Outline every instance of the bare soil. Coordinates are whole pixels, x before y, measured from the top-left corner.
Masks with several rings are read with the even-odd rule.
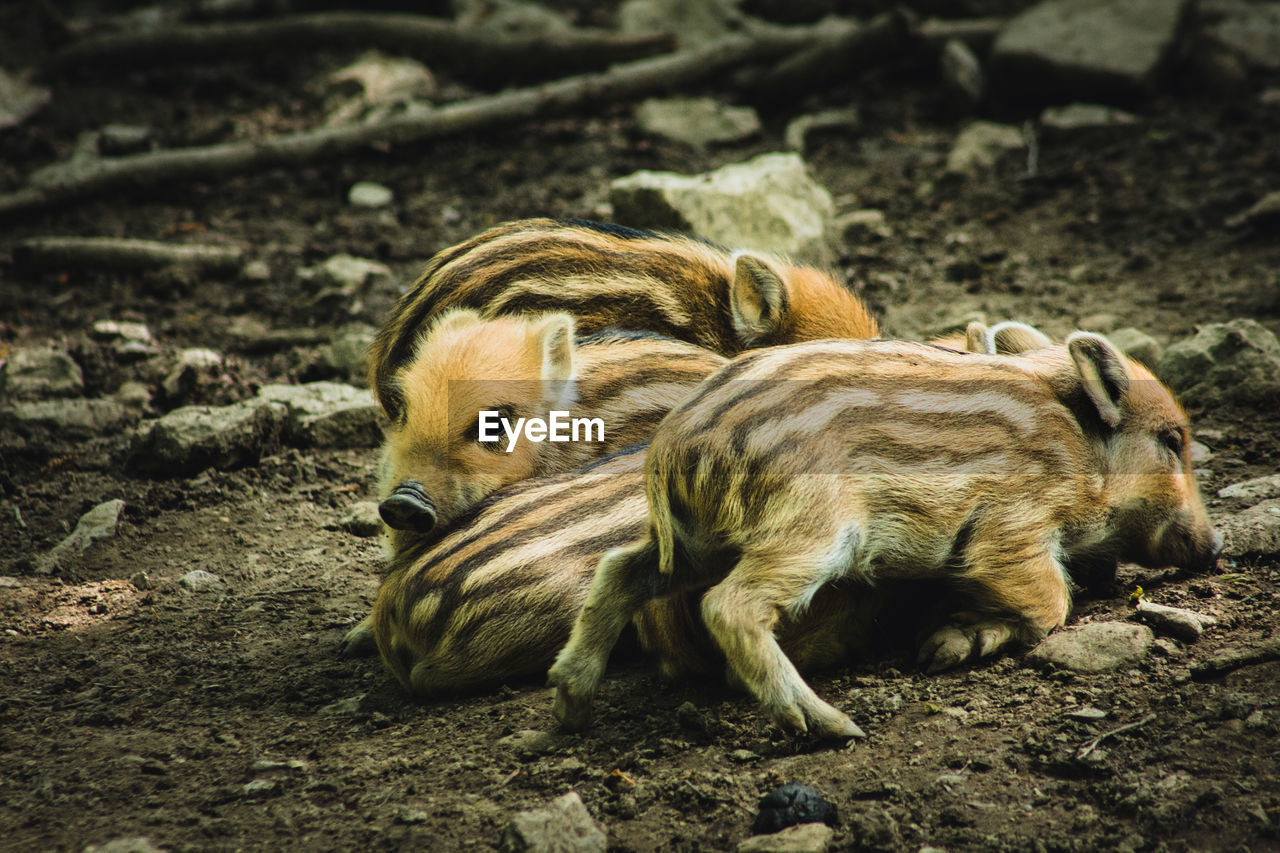
[[[1077,601],[1076,621],[1125,619],[1135,584],[1154,600],[1217,616],[1219,624],[1194,646],[1169,641],[1135,668],[1096,676],[1036,671],[1014,654],[939,676],[918,673],[909,643],[812,679],[817,692],[850,712],[870,736],[843,748],[780,736],[742,695],[706,684],[664,684],[643,660],[610,671],[594,728],[530,755],[496,742],[515,731],[551,728],[548,695],[540,683],[514,683],[482,695],[420,705],[403,698],[376,660],[339,658],[339,639],[370,608],[382,568],[378,544],[334,527],[351,502],[372,497],[374,450],[272,449],[254,466],[172,480],[144,480],[124,470],[129,430],[100,437],[7,434],[0,444],[0,849],[73,850],[137,834],[172,850],[492,849],[511,815],[574,789],[608,830],[611,850],[731,850],[747,835],[761,794],[793,778],[817,787],[840,809],[836,844],[851,850],[1280,850],[1280,661],[1244,667],[1209,681],[1192,678],[1193,663],[1276,637],[1280,563],[1248,560],[1196,577],[1124,566],[1116,583]],[[1144,106],[1137,126],[1040,136],[1038,175],[1020,179],[1026,159],[1013,153],[984,179],[945,181],[943,160],[961,124],[931,72],[882,71],[767,114],[761,138],[703,152],[644,137],[628,106],[312,166],[92,200],[3,225],[0,256],[29,235],[106,235],[238,245],[270,267],[268,280],[0,267],[0,346],[59,346],[83,365],[87,397],[108,396],[132,378],[150,385],[154,415],[183,402],[223,403],[252,395],[262,383],[326,378],[317,350],[329,327],[358,319],[376,325],[431,253],[498,221],[529,216],[604,217],[607,181],[645,167],[697,172],[779,148],[786,120],[812,109],[857,105],[861,127],[821,138],[806,158],[843,210],[882,209],[892,233],[849,241],[840,270],[897,336],[919,338],[972,311],[1028,321],[1060,336],[1090,316],[1092,325],[1137,326],[1167,345],[1203,324],[1247,315],[1280,332],[1280,247],[1272,236],[1230,231],[1223,222],[1274,188],[1280,169],[1280,108],[1249,95],[1231,103],[1175,91]],[[308,83],[356,56],[326,52],[76,78],[55,84],[52,104],[21,127],[0,131],[0,190],[15,189],[30,171],[68,155],[79,132],[118,122],[150,126],[160,145],[179,146],[298,129],[320,121],[325,104]],[[1213,452],[1201,485],[1215,515],[1241,509],[1213,496],[1221,486],[1280,470],[1280,412],[1226,408],[1191,413]],[[165,398],[147,361],[122,361],[88,333],[96,319],[145,321],[163,352],[206,346],[229,356],[228,369],[181,400]],[[321,299],[293,270],[340,252],[381,260],[397,275],[352,306]],[[87,508],[115,497],[128,503],[118,533],[48,577],[35,573],[35,560],[63,538]],[[39,63],[52,44],[23,3],[0,10],[0,54]],[[395,189],[393,206],[372,212],[346,204],[347,188],[364,179]],[[195,568],[223,578],[224,593],[186,593],[175,581]],[[1107,731],[1152,716],[1144,725],[1107,738],[1083,761],[1080,748]],[[1065,713],[1089,705],[1107,712],[1103,720],[1079,721]],[[287,335],[244,335],[246,317]]]

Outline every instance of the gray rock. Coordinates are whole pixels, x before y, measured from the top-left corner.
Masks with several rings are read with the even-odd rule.
[[[321,288],[334,288],[346,295],[353,295],[362,291],[377,279],[390,280],[392,276],[390,268],[379,262],[346,254],[339,254],[330,257],[317,266],[300,268],[297,272],[299,278],[309,281]]]
[[[307,446],[324,447],[369,447],[378,445],[382,441],[381,410],[376,406],[371,391],[336,382],[313,382],[300,385],[275,384],[263,386],[257,398],[287,407],[289,422],[288,434],[291,441]]]
[[[1212,36],[1251,66],[1268,71],[1280,70],[1280,2],[1259,2],[1258,3],[1232,4],[1225,9],[1226,13],[1222,20],[1210,29]]]
[[[759,133],[761,126],[759,117],[754,108],[727,105],[708,97],[694,98],[649,98],[636,107],[635,116],[640,128],[649,133],[679,142],[699,146],[739,141]]]
[[[1253,503],[1272,498],[1280,498],[1280,474],[1273,474],[1236,483],[1219,490],[1217,494],[1220,498],[1237,499],[1244,500]]]
[[[387,56],[375,51],[368,51],[353,63],[326,76],[320,87],[334,92],[324,123],[329,126],[348,124],[359,120],[374,121],[389,116],[393,111],[402,109],[406,112],[422,106],[422,100],[435,94],[437,87],[435,79],[426,67],[413,59]],[[360,90],[352,97],[344,96],[352,90],[352,84]]]
[[[360,713],[367,694],[363,693],[341,699],[317,709],[317,713],[327,715],[351,715]]]
[[[1156,87],[1158,74],[1174,45],[1187,8],[1188,0],[1044,0],[1011,19],[998,35],[991,52],[992,83],[1013,94],[1048,102],[1064,98],[1110,101],[1151,93]]]
[[[225,469],[252,463],[279,445],[291,413],[286,405],[258,397],[223,407],[187,406],[176,409],[156,420],[144,421],[138,428],[131,443],[128,464],[133,469],[153,476],[172,477],[192,474],[210,467]]]
[[[240,274],[241,278],[251,281],[263,282],[271,280],[272,272],[270,265],[266,261],[258,259],[246,263],[242,268]]]
[[[973,108],[981,102],[985,92],[986,82],[981,62],[967,44],[957,39],[952,39],[945,44],[941,55],[940,68],[944,86],[967,108]]]
[[[1206,628],[1217,624],[1217,620],[1213,617],[1180,608],[1162,605],[1140,599],[1135,610],[1135,616],[1149,625],[1160,634],[1173,637],[1187,643],[1196,642]]]
[[[122,383],[112,396],[115,401],[124,406],[126,410],[133,413],[145,412],[151,403],[151,392],[148,386],[141,382],[130,380]]]
[[[153,339],[148,327],[144,323],[122,322],[110,320],[99,320],[92,325],[92,333],[94,338],[102,341],[114,343],[121,341],[133,341],[149,345]]]
[[[677,33],[681,48],[693,48],[734,32],[743,18],[738,10],[739,0],[702,0],[692,3],[682,0],[626,0],[618,9],[616,16],[618,30],[625,34],[656,33]]]
[[[1108,335],[1117,329],[1119,318],[1114,314],[1102,312],[1083,316],[1077,322],[1077,329]]]
[[[1108,718],[1108,712],[1090,705],[1086,705],[1079,708],[1067,711],[1064,715],[1070,718],[1082,721],[1091,722],[1095,722]]]
[[[97,143],[98,152],[104,156],[120,156],[146,151],[151,148],[152,132],[149,127],[137,125],[119,124],[108,124],[98,130]]]
[[[1215,526],[1225,540],[1224,554],[1237,557],[1252,554],[1270,555],[1280,553],[1280,499],[1268,499],[1237,514],[1215,522]]]
[[[213,350],[202,348],[187,348],[178,352],[174,365],[161,383],[164,392],[171,402],[188,397],[199,385],[201,380],[221,370],[224,360],[221,354]]]
[[[1280,227],[1280,191],[1272,191],[1264,196],[1257,202],[1242,212],[1227,219],[1225,223],[1229,228],[1239,228],[1248,227],[1260,230]]]
[[[11,352],[7,360],[0,359],[0,397],[22,400],[28,400],[81,395],[84,388],[83,376],[79,365],[65,352],[49,349],[16,349]]]
[[[1109,340],[1126,355],[1148,366],[1157,364],[1163,353],[1163,348],[1154,338],[1142,331],[1133,327],[1125,327],[1105,335]]]
[[[517,813],[503,833],[499,848],[504,853],[605,853],[608,838],[603,827],[593,819],[576,791],[571,791],[554,800],[546,807]]]
[[[752,836],[739,843],[737,849],[739,853],[822,853],[827,850],[834,836],[834,829],[822,823],[807,823],[789,827],[773,834]]]
[[[1194,464],[1204,463],[1210,461],[1214,455],[1211,449],[1206,445],[1198,441],[1192,441],[1188,448],[1188,454],[1190,461]]]
[[[337,523],[340,528],[357,536],[364,538],[376,536],[381,532],[382,524],[378,508],[378,503],[373,501],[360,501],[353,504],[341,517]]]
[[[163,853],[163,848],[157,846],[145,836],[129,836],[115,838],[101,843],[89,844],[83,849],[83,853]]]
[[[361,181],[351,186],[348,193],[348,203],[358,207],[375,208],[387,206],[392,202],[394,195],[391,189],[381,184],[373,182]]]
[[[947,158],[946,173],[957,176],[975,176],[993,168],[1002,154],[1006,152],[1024,149],[1026,144],[1020,129],[1012,126],[983,121],[976,121],[969,124],[958,136]]]
[[[226,583],[218,576],[205,570],[197,569],[189,572],[181,577],[178,582],[185,591],[196,593],[221,593],[226,591]]]
[[[258,799],[270,797],[279,794],[282,790],[282,785],[279,779],[255,779],[243,785],[242,792],[246,797]]]
[[[51,90],[45,87],[34,85],[0,68],[0,129],[19,125],[46,105],[51,97]]]
[[[1069,131],[1093,128],[1135,124],[1138,120],[1133,114],[1116,108],[1097,104],[1073,103],[1065,106],[1048,107],[1041,113],[1039,121],[1043,127],[1060,131]]]
[[[1182,340],[1168,347],[1156,366],[1156,373],[1178,391],[1184,401],[1206,406],[1228,403],[1245,404],[1269,404],[1280,398],[1280,342],[1275,335],[1252,319],[1242,318],[1225,323],[1211,324],[1200,328],[1194,337]]]
[[[865,242],[870,238],[885,239],[892,236],[893,232],[882,211],[873,209],[864,209],[850,212],[837,217],[836,226],[845,241],[854,244]]]
[[[546,754],[556,748],[560,740],[554,733],[538,730],[521,730],[499,739],[495,744],[500,748],[510,750],[521,756],[534,756]]]
[[[82,515],[73,531],[52,549],[36,561],[36,572],[49,575],[67,560],[86,551],[95,542],[115,535],[119,518],[125,506],[125,501],[118,499],[113,499],[99,504]]]
[[[4,412],[5,418],[17,425],[76,434],[99,434],[122,427],[130,418],[128,411],[120,402],[109,398],[97,399],[71,398],[67,399],[15,403]]]
[[[327,344],[320,349],[319,360],[340,375],[350,379],[364,379],[368,351],[376,335],[376,329],[364,323],[356,323],[343,326],[334,333]]]
[[[691,176],[665,172],[641,171],[614,181],[609,189],[617,220],[638,226],[665,227],[691,231],[730,247],[787,254],[803,262],[826,266],[834,257],[834,204],[829,193],[810,178],[803,159],[792,153],[769,153],[704,174]]]
[[[858,111],[851,108],[844,109],[831,109],[799,116],[788,123],[784,133],[784,142],[787,149],[802,154],[809,146],[809,141],[812,136],[819,134],[841,133],[846,135],[858,127],[860,120]]]
[[[1041,666],[1051,665],[1058,668],[1085,673],[1107,672],[1140,661],[1148,652],[1154,640],[1152,630],[1144,625],[1115,622],[1098,622],[1057,631],[1037,646],[1026,656],[1027,662]]]
[[[153,585],[149,577],[145,571],[140,571],[131,576],[130,581],[136,589],[143,591],[151,589]]]

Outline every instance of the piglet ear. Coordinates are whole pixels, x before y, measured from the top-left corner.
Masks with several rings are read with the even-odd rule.
[[[449,311],[441,316],[431,325],[429,334],[433,335],[450,330],[459,329],[482,322],[482,317],[477,311],[467,308],[458,308]]]
[[[1111,427],[1117,426],[1122,418],[1130,385],[1130,379],[1125,357],[1105,338],[1096,334],[1084,332],[1075,332],[1066,339],[1066,346],[1079,374],[1084,392],[1096,408],[1102,420]]]
[[[779,327],[786,308],[786,287],[781,275],[764,257],[743,251],[734,257],[735,272],[730,292],[730,310],[733,326],[739,342],[747,348],[761,343]]]
[[[1046,335],[1034,327],[1024,323],[1012,321],[1007,321],[998,324],[990,329],[990,339],[994,354],[1007,355],[1018,354],[1051,346],[1053,341]]]
[[[996,355],[991,339],[988,327],[983,323],[975,321],[969,323],[965,330],[965,343],[964,348],[966,352],[989,355]]]
[[[537,330],[536,338],[541,356],[541,376],[544,381],[568,381],[574,377],[574,321],[570,315],[561,313],[549,315],[541,322]]]

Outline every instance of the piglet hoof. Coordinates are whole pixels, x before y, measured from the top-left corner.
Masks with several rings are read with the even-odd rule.
[[[554,688],[553,701],[553,714],[559,723],[562,730],[569,732],[578,732],[587,728],[591,722],[591,700],[582,698],[573,698],[565,686],[558,686]]]
[[[940,672],[954,667],[964,662],[973,654],[973,639],[962,629],[952,626],[944,626],[936,631],[924,642],[919,653],[918,662],[930,674]]]
[[[339,656],[348,658],[367,657],[377,653],[377,646],[372,628],[368,625],[366,620],[353,627],[344,637],[339,647]]]
[[[866,737],[865,732],[845,714],[822,702],[822,707],[815,709],[808,714],[809,720],[808,728],[811,736],[817,739],[828,740],[846,740]]]

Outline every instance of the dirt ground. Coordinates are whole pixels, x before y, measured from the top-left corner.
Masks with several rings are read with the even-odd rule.
[[[529,753],[497,742],[514,731],[551,729],[549,697],[540,683],[515,683],[483,695],[422,705],[404,699],[376,660],[338,656],[342,634],[368,611],[380,579],[380,547],[334,525],[351,503],[372,497],[374,449],[276,450],[251,467],[152,481],[125,472],[129,429],[90,438],[5,432],[0,452],[0,849],[75,850],[127,835],[175,850],[493,848],[511,816],[574,789],[608,830],[610,850],[731,850],[748,834],[760,795],[790,779],[814,785],[840,809],[836,845],[869,850],[1280,850],[1280,661],[1244,667],[1212,680],[1192,678],[1195,662],[1276,636],[1280,567],[1274,558],[1223,564],[1197,578],[1124,566],[1114,586],[1077,602],[1075,621],[1126,619],[1129,590],[1219,618],[1197,645],[1166,642],[1138,667],[1102,675],[1038,672],[1014,654],[944,675],[921,675],[907,646],[811,679],[819,694],[851,713],[869,737],[842,748],[780,736],[742,695],[701,684],[666,684],[641,660],[610,670],[593,729]],[[1249,316],[1280,333],[1280,246],[1273,237],[1230,230],[1223,222],[1275,188],[1280,168],[1280,107],[1258,99],[1261,79],[1238,100],[1202,97],[1178,87],[1142,107],[1136,125],[1040,137],[1038,176],[1019,180],[1026,159],[1011,153],[988,177],[959,183],[942,179],[944,158],[962,124],[931,71],[890,68],[766,114],[759,138],[706,152],[648,138],[638,131],[628,106],[321,164],[76,203],[0,225],[0,257],[31,235],[106,235],[238,245],[272,272],[263,279],[0,267],[0,346],[55,345],[80,362],[89,398],[109,395],[134,378],[152,389],[152,417],[180,403],[225,403],[252,395],[261,384],[332,377],[317,352],[331,327],[356,320],[376,325],[431,253],[498,221],[537,215],[603,217],[608,180],[647,167],[694,173],[779,148],[787,119],[819,108],[856,105],[863,116],[857,129],[825,136],[805,157],[842,210],[882,209],[890,232],[849,241],[839,269],[897,337],[920,338],[973,311],[1031,322],[1059,336],[1078,324],[1140,327],[1166,345],[1205,323]],[[310,127],[326,107],[309,82],[353,60],[355,53],[325,52],[76,78],[55,85],[52,104],[22,126],[0,131],[0,190],[15,189],[32,170],[69,155],[79,132],[115,122],[150,126],[160,146],[197,144]],[[1217,489],[1280,469],[1280,412],[1228,407],[1190,413],[1213,453],[1201,485],[1214,515],[1237,511]],[[162,354],[203,346],[227,355],[226,369],[179,400],[163,395],[150,362],[122,360],[89,332],[97,319],[146,322]],[[293,270],[341,252],[385,262],[396,275],[351,305],[321,299]],[[47,577],[34,567],[90,507],[116,497],[127,503],[118,532]],[[37,64],[51,47],[20,3],[0,9],[0,56]],[[350,207],[346,190],[363,179],[393,187],[396,202],[381,211]],[[223,593],[187,594],[175,581],[195,568],[224,579]],[[1096,736],[1152,716],[1141,726],[1105,739],[1084,761],[1076,756]],[[1084,705],[1108,712],[1102,721],[1067,716]],[[246,318],[285,334],[245,335]],[[1015,125],[1033,113],[995,112]]]

